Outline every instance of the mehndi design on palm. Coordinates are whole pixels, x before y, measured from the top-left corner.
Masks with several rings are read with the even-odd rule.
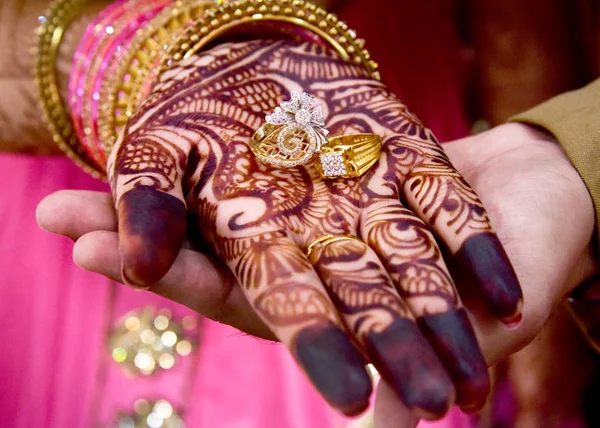
[[[360,67],[346,62],[319,46],[286,41],[224,44],[184,61],[165,73],[151,95],[131,119],[110,160],[109,171],[118,211],[123,274],[128,283],[140,286],[151,285],[166,273],[186,238],[186,228],[199,233],[207,247],[231,269],[256,311],[288,348],[325,398],[335,407],[350,415],[366,408],[372,384],[364,368],[365,358],[371,360],[408,406],[429,417],[441,416],[454,400],[468,410],[481,405],[490,389],[486,366],[434,234],[485,297],[488,308],[497,318],[508,321],[519,315],[522,297],[518,281],[476,194],[452,166],[432,134],[382,84],[369,78]],[[371,132],[382,136],[383,146],[380,162],[359,179],[322,180],[312,164],[280,169],[257,161],[249,147],[249,139],[283,100],[289,100],[292,92],[309,92],[325,107],[326,127],[334,135]],[[314,239],[328,235],[357,235],[361,240],[344,240],[316,248],[309,262],[303,251]]]

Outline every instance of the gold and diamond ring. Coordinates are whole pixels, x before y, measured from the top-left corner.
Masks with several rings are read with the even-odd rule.
[[[293,92],[290,101],[284,102],[271,113],[266,116],[266,123],[257,130],[250,141],[251,149],[259,161],[281,168],[306,164],[315,158],[316,168],[322,178],[355,178],[361,176],[377,162],[381,153],[381,137],[376,134],[352,134],[327,138],[329,132],[324,126],[323,110],[315,98],[306,93]]]

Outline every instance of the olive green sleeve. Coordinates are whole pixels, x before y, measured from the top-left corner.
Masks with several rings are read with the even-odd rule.
[[[565,151],[571,162],[582,178],[587,187],[593,201],[596,214],[596,235],[600,246],[600,182],[600,78],[584,88],[562,94],[510,119],[511,121],[526,123],[542,127],[554,135]]]

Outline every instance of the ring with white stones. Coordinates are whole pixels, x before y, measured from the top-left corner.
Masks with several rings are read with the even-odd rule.
[[[278,167],[289,167],[306,164],[314,158],[316,167],[322,178],[354,178],[362,175],[378,161],[381,151],[381,137],[376,134],[356,134],[327,138],[329,131],[324,128],[324,120],[322,108],[315,98],[306,93],[292,92],[292,98],[275,108],[274,112],[266,116],[266,123],[257,130],[250,141],[251,149],[259,161]]]

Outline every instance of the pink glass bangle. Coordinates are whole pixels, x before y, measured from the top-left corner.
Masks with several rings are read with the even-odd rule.
[[[107,31],[103,23],[114,22],[122,12],[118,7],[125,0],[118,0],[101,11],[87,27],[81,39],[73,58],[68,87],[68,100],[69,110],[75,133],[78,139],[82,142],[82,136],[85,135],[81,119],[82,103],[84,90],[80,82],[83,78],[83,74],[88,67],[92,59],[90,54],[96,47],[100,41],[99,31]],[[89,156],[97,162],[94,152],[86,145],[82,145]],[[113,27],[110,31],[114,31]]]
[[[99,167],[104,171],[106,163],[106,156],[98,137],[97,121],[98,113],[99,89],[106,70],[110,65],[111,61],[118,59],[119,52],[123,51],[128,41],[132,38],[136,31],[168,4],[170,0],[154,0],[150,1],[128,0],[119,0],[104,9],[86,29],[74,57],[69,83],[69,99],[70,113],[76,134],[82,145]]]
[[[110,65],[119,60],[125,51],[126,47],[139,29],[158,14],[171,0],[156,0],[158,1],[148,2],[144,5],[149,8],[136,16],[136,20],[129,23],[120,34],[118,38],[111,38],[105,44],[101,44],[95,56],[94,62],[86,75],[85,87],[88,89],[83,101],[83,115],[82,117],[84,128],[92,131],[87,136],[87,144],[94,146],[101,160],[103,169],[105,167],[107,159],[103,144],[99,137],[98,121],[101,87],[105,78],[111,76],[106,74],[109,69]]]
[[[102,88],[105,80],[110,79],[110,70],[114,69],[126,51],[137,31],[163,10],[167,6],[172,4],[172,0],[118,0],[104,9],[86,29],[75,54],[69,84],[69,99],[70,113],[75,134],[90,157],[101,170],[106,170],[107,155],[104,142],[101,141],[98,123],[100,112]],[[247,38],[256,36],[278,38],[282,37],[308,41],[326,46],[327,42],[314,33],[296,25],[277,22],[262,22],[260,26],[252,24],[242,26],[239,30],[228,34],[234,38],[240,34]],[[145,98],[151,90],[159,76],[160,60],[146,75],[135,97]]]

